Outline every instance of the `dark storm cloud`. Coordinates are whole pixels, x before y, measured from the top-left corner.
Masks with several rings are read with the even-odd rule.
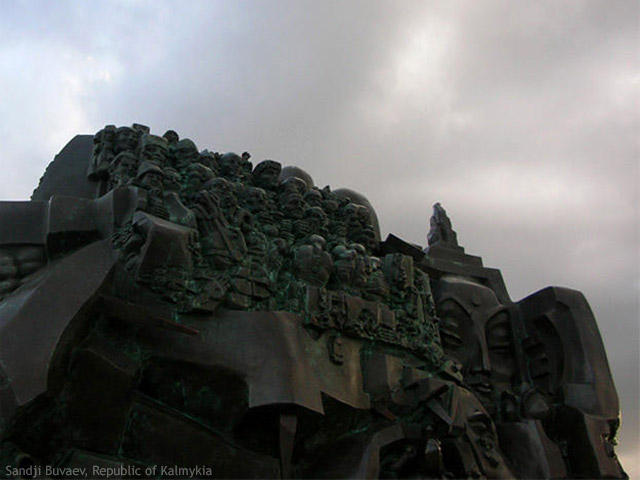
[[[251,151],[255,160],[271,158],[307,169],[320,185],[349,186],[366,193],[377,209],[385,233],[391,231],[410,241],[424,244],[431,203],[443,201],[468,252],[483,256],[486,265],[502,268],[514,300],[550,284],[582,289],[597,315],[621,398],[625,421],[619,450],[631,474],[633,453],[638,451],[638,244],[639,123],[638,10],[637,2],[329,2],[114,2],[6,2],[1,20],[0,73],[2,130],[0,198],[26,198],[50,159],[76,132],[94,132],[106,123],[127,124],[138,121],[161,133],[169,127],[194,140],[204,149]]]

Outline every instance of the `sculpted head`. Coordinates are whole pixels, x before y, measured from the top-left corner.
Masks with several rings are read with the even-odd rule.
[[[189,139],[182,139],[173,144],[172,143],[172,148],[175,160],[176,167],[180,168],[184,168],[198,159],[199,153],[195,143]]]
[[[262,188],[254,187],[248,187],[245,192],[245,201],[244,206],[252,213],[258,213],[266,211],[268,207],[267,204],[267,196],[266,192]]]
[[[149,134],[142,137],[141,156],[142,161],[147,161],[155,163],[162,167],[166,164],[169,151],[169,144],[165,138]]]
[[[213,193],[220,199],[220,205],[225,209],[237,207],[237,199],[233,183],[224,178],[218,177],[210,180],[204,185],[204,188]]]
[[[290,194],[283,198],[281,202],[281,208],[284,212],[287,217],[294,219],[302,219],[304,215],[304,202],[302,196],[295,194]]]
[[[134,129],[127,127],[119,127],[116,131],[116,153],[127,151],[131,151],[135,150],[138,144],[138,136]]]
[[[469,278],[452,275],[445,275],[436,283],[433,293],[440,322],[440,333],[445,352],[461,364],[465,380],[481,398],[490,396],[497,385],[510,385],[516,368],[513,348],[514,344],[508,308],[500,303],[491,289]]]
[[[305,210],[304,215],[305,220],[308,222],[313,232],[323,232],[327,228],[328,224],[328,219],[322,208],[315,206],[317,207],[310,207]]]
[[[163,136],[167,141],[171,146],[179,141],[179,135],[173,130],[167,130],[163,135]]]
[[[117,184],[121,184],[136,176],[138,159],[132,151],[123,151],[116,156],[110,166],[110,174],[114,183]]]
[[[219,159],[220,174],[226,178],[235,179],[240,175],[240,169],[244,163],[243,158],[239,155],[233,152],[227,152],[220,156]]]
[[[321,193],[318,189],[314,187],[307,192],[304,196],[305,202],[311,207],[322,207],[323,198]]]
[[[309,237],[308,242],[309,244],[313,246],[316,251],[324,251],[326,247],[326,242],[325,238],[320,235],[314,234]]]
[[[253,184],[258,187],[269,190],[270,189],[275,189],[279,183],[279,178],[282,167],[280,163],[272,160],[264,160],[256,165],[252,173]]]
[[[179,192],[181,187],[181,177],[179,173],[174,168],[170,167],[163,168],[164,177],[163,181],[164,189],[167,191]]]
[[[387,254],[383,259],[383,270],[388,283],[394,288],[400,291],[406,291],[413,285],[414,279],[414,271],[413,258],[399,253]]]
[[[201,164],[196,162],[197,163],[191,163],[187,168],[186,174],[187,182],[187,188],[192,192],[196,192],[200,190],[206,182],[214,178],[214,173],[207,167]]]
[[[146,162],[141,164],[136,177],[136,183],[141,186],[150,190],[163,190],[164,173],[156,164]]]

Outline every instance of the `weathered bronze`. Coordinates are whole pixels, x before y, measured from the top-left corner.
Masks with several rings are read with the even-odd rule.
[[[307,172],[266,159],[253,167],[249,154],[199,152],[194,142],[168,130],[161,138],[142,125],[118,128],[110,124],[95,135],[76,136],[51,163],[29,202],[0,202],[0,468],[6,477],[43,475],[51,468],[68,477],[73,467],[97,479],[109,468],[122,470],[122,477],[288,478],[626,478],[613,450],[619,422],[618,400],[597,325],[585,298],[577,291],[551,287],[513,303],[497,270],[484,267],[480,258],[465,253],[442,206],[435,204],[426,249],[390,235],[382,242],[376,212],[364,196],[347,189],[317,188]]]

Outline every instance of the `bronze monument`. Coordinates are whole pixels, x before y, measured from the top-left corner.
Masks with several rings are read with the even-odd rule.
[[[619,422],[618,400],[596,322],[584,297],[578,291],[549,287],[515,303],[509,298],[499,270],[484,267],[481,258],[465,253],[441,204],[435,204],[425,249],[390,235],[382,242],[375,211],[363,195],[346,189],[318,188],[306,172],[268,159],[253,165],[248,154],[208,152],[171,130],[158,137],[143,125],[107,126],[95,135],[77,135],[51,163],[29,202],[0,202],[0,452],[2,476],[99,477],[115,472],[125,478],[626,478],[613,450]]]

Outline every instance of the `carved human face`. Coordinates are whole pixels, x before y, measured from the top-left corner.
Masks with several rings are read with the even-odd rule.
[[[143,176],[142,184],[149,189],[154,191],[163,190],[163,176],[160,172],[152,171]]]
[[[155,163],[161,166],[165,165],[168,154],[168,143],[164,138],[150,135],[144,137],[141,155],[142,159]]]
[[[297,177],[289,177],[284,180],[281,185],[282,196],[286,196],[294,194],[300,195],[302,197],[304,196],[307,190],[307,186],[305,182],[301,179]]]
[[[129,150],[133,150],[137,147],[138,139],[136,132],[132,128],[126,127],[118,128],[116,136],[116,147],[118,152]]]
[[[326,246],[326,240],[322,236],[314,234],[309,237],[309,244],[310,244],[315,248],[313,249],[319,252],[320,251],[324,251]]]
[[[311,189],[310,191],[305,194],[304,199],[307,204],[312,207],[322,207],[322,202],[323,200],[322,195],[319,191],[315,189]]]
[[[365,225],[369,223],[370,217],[370,213],[369,209],[365,206],[361,205],[358,205],[356,211],[356,215],[361,224]]]
[[[179,141],[179,137],[177,133],[176,132],[172,130],[168,130],[163,136],[167,141],[170,144],[174,144],[178,142]]]
[[[260,213],[266,210],[266,205],[267,199],[266,192],[261,188],[254,187],[250,187],[247,191],[246,195],[246,200],[245,204],[247,209],[252,213]]]
[[[357,226],[359,222],[358,219],[358,206],[353,203],[349,203],[344,207],[343,212],[345,222],[348,227],[353,227]]]
[[[129,152],[125,152],[118,155],[114,161],[114,176],[118,178],[134,176],[136,170],[137,164],[137,159],[133,154]]]
[[[266,189],[275,189],[279,182],[279,177],[281,170],[280,163],[269,160],[265,160],[257,165],[254,171],[253,178],[254,184],[258,187]]]
[[[225,209],[234,208],[237,206],[237,200],[233,186],[230,182],[222,178],[217,178],[208,183],[209,187],[208,188],[211,192],[215,193],[220,200],[221,207]]]
[[[199,154],[196,146],[191,140],[187,139],[183,139],[176,143],[173,147],[174,155],[176,160],[176,164],[179,168],[183,168],[193,162],[198,158]]]
[[[120,164],[120,168],[119,170],[123,173],[128,173],[128,174],[132,173],[135,169],[136,165],[136,161],[134,157],[130,156],[125,156]]]
[[[465,472],[473,478],[481,477],[480,473],[484,472],[487,478],[512,478],[513,476],[504,461],[498,446],[498,437],[492,419],[474,395],[466,389],[460,389],[458,399],[457,414],[465,419],[466,426],[465,435],[458,438],[467,440],[475,454],[476,466],[470,466],[471,471]]]
[[[115,141],[116,137],[116,130],[113,128],[105,128],[103,132],[103,141],[106,143],[111,144]]]
[[[310,207],[305,212],[305,218],[309,224],[313,232],[320,232],[327,228],[328,220],[326,215],[323,210],[319,207]]]
[[[180,186],[181,178],[179,174],[175,169],[171,168],[165,168],[164,173],[163,183],[165,191],[173,191],[177,192],[180,190]]]
[[[374,230],[369,226],[365,227],[357,238],[357,240],[369,250],[371,251],[375,250],[377,246],[377,242]]]
[[[228,178],[234,178],[238,176],[240,172],[240,168],[243,163],[242,158],[238,155],[234,153],[226,153],[221,156],[219,161],[221,173],[224,176]]]
[[[383,267],[385,276],[390,285],[399,291],[407,291],[413,284],[414,277],[413,266],[413,260],[411,257],[397,253],[386,255],[383,260]]]
[[[339,208],[339,204],[337,200],[333,198],[328,198],[324,200],[323,200],[321,205],[323,209],[328,215],[332,215],[336,213],[337,212]]]
[[[196,169],[189,169],[187,172],[187,186],[188,190],[192,192],[196,192],[199,190],[203,183],[202,179],[199,173]]]
[[[334,248],[331,253],[334,261],[335,271],[337,277],[341,282],[346,283],[351,281],[355,268],[356,252],[353,250],[342,245],[339,245]]]
[[[287,216],[291,218],[298,219],[303,218],[304,210],[304,203],[301,195],[295,194],[290,194],[285,197],[282,207]]]
[[[503,389],[510,384],[516,368],[513,350],[513,342],[509,310],[498,301],[492,289],[466,278],[446,275],[437,282],[434,293],[438,315],[440,319],[440,333],[445,352],[461,363],[465,380],[484,401],[488,400],[497,386]]]

